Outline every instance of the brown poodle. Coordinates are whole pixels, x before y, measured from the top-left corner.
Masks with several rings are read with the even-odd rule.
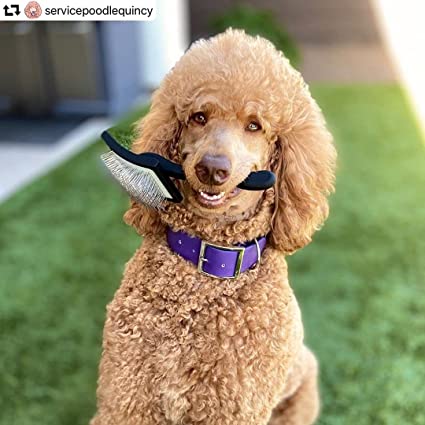
[[[301,76],[271,43],[262,38],[249,36],[241,31],[229,30],[213,38],[196,42],[170,72],[154,95],[150,112],[142,121],[138,138],[133,146],[135,152],[153,151],[182,164],[188,180],[178,184],[185,200],[179,204],[167,203],[161,211],[150,210],[134,201],[124,219],[144,237],[143,244],[127,264],[121,285],[108,307],[98,385],[98,411],[90,425],[214,424],[218,425],[313,424],[319,412],[316,358],[303,343],[303,329],[299,307],[288,282],[285,256],[306,245],[328,215],[327,195],[332,191],[336,153],[322,115]],[[208,276],[171,249],[165,237],[168,228],[228,248],[267,235],[267,244],[258,263],[234,279]],[[278,178],[275,187],[264,192],[240,190],[236,186],[254,170],[272,169]]]

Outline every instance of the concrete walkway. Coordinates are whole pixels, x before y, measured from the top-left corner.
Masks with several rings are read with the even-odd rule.
[[[47,174],[50,170],[56,167],[65,160],[79,152],[98,138],[101,131],[110,126],[112,121],[104,118],[94,118],[84,122],[68,133],[53,144],[33,143],[23,141],[12,141],[4,140],[0,141],[0,203],[10,197],[13,193],[41,175]]]

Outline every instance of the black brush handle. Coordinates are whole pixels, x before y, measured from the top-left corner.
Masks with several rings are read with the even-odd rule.
[[[274,185],[276,181],[276,177],[274,173],[270,171],[264,170],[256,172],[251,172],[249,176],[242,182],[238,186],[238,188],[246,190],[256,191],[261,190],[265,190],[270,188]]]
[[[182,180],[186,179],[182,166],[171,161],[156,153],[149,152],[138,154],[136,154],[120,145],[108,131],[104,131],[101,136],[111,150],[124,159],[132,163],[143,167],[155,165],[159,164],[162,172],[170,177]],[[261,190],[265,190],[273,186],[276,181],[276,176],[272,171],[262,170],[261,171],[253,172],[242,182],[237,186],[244,190],[250,190],[254,191]]]
[[[171,177],[184,180],[185,176],[182,167],[180,165],[168,160],[160,155],[155,153],[149,152],[137,154],[125,148],[115,140],[115,139],[108,131],[104,131],[101,135],[102,138],[106,143],[110,149],[122,158],[136,165],[145,166],[147,162],[152,163],[158,163],[164,173]]]
[[[143,154],[137,154],[125,148],[115,140],[115,139],[108,131],[104,131],[101,136],[111,150],[117,154],[118,156],[131,163],[143,167],[150,167],[159,164],[158,158],[151,155],[147,156]]]
[[[257,172],[253,172],[242,182],[237,186],[241,189],[254,191],[263,190],[267,189],[271,187],[275,184],[276,180],[275,174],[266,170],[262,170]],[[164,158],[160,154],[150,153],[140,154],[154,158],[159,161],[161,167],[164,173],[170,176],[178,179],[185,180],[186,178],[182,166]]]
[[[184,180],[186,179],[182,166],[171,161],[165,158],[158,154],[150,152],[146,152],[148,153],[139,154],[145,157],[149,157],[158,161],[161,167],[163,172],[169,176],[177,179]]]

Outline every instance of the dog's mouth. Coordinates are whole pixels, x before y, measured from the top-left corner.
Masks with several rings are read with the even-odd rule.
[[[197,191],[192,188],[192,192],[197,203],[204,207],[211,208],[218,208],[222,207],[226,205],[228,201],[236,197],[242,191],[237,187],[232,190],[227,192],[223,191],[217,192]]]

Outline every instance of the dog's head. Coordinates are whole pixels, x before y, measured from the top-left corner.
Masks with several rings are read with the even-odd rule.
[[[333,190],[335,154],[331,136],[327,130],[320,110],[310,94],[300,74],[292,68],[286,58],[266,40],[249,36],[241,31],[229,30],[211,39],[196,42],[170,72],[154,95],[150,112],[141,122],[139,136],[132,148],[136,153],[153,151],[182,164],[187,180],[179,185],[185,199],[185,206],[199,216],[213,220],[225,219],[230,221],[254,211],[262,201],[262,192],[242,191],[236,187],[253,171],[268,169],[276,173],[274,210],[269,238],[272,245],[288,254],[310,242],[313,232],[323,223],[328,213],[327,195]],[[127,222],[137,226],[142,233],[151,232],[158,223],[157,214],[135,204],[126,217]]]

